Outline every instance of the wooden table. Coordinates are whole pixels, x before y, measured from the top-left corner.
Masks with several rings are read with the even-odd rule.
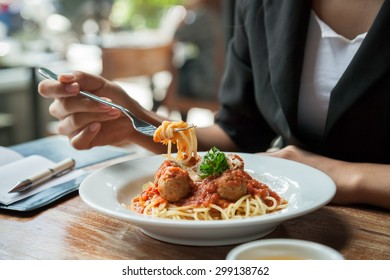
[[[94,260],[99,259],[109,260],[130,259],[180,259],[184,260],[193,259],[213,259],[218,260],[225,259],[226,255],[235,245],[211,247],[199,247],[170,244],[153,239],[143,234],[138,228],[127,222],[105,216],[97,212],[85,204],[78,195],[74,193],[40,211],[28,213],[10,212],[0,212],[0,259],[24,260],[37,259],[73,260],[78,259]],[[329,246],[341,252],[346,259],[385,260],[390,260],[390,218],[389,211],[376,208],[359,206],[355,207],[335,206],[327,206],[307,215],[284,222],[274,232],[263,238],[290,238],[303,239],[318,242]],[[113,162],[109,161],[94,168],[99,168]]]

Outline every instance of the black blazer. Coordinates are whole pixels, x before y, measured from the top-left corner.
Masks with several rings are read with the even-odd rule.
[[[229,46],[220,95],[221,109],[216,118],[216,123],[220,125],[243,151],[250,152],[264,151],[275,136],[281,135],[286,145],[293,144],[316,153],[343,160],[365,162],[390,163],[390,0],[385,1],[374,23],[352,61],[331,93],[329,108],[323,139],[313,139],[304,131],[297,131],[297,107],[304,52],[311,7],[310,0],[271,0],[257,1],[250,0],[237,2],[234,34]]]

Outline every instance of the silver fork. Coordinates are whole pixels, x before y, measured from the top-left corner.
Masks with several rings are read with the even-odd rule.
[[[128,117],[131,121],[134,128],[139,132],[145,135],[149,136],[153,136],[157,128],[153,125],[140,119],[123,106],[113,103],[97,96],[91,93],[84,91],[80,91],[79,94],[85,97],[98,102],[104,104],[108,105],[119,110]],[[45,77],[52,80],[58,80],[58,75],[54,73],[48,69],[43,67],[38,69],[38,72]],[[182,130],[183,129],[178,129],[174,131]]]

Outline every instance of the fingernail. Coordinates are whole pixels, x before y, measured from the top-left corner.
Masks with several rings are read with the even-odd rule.
[[[100,123],[96,122],[92,123],[89,127],[89,131],[92,132],[96,132],[100,127]]]
[[[69,79],[74,79],[76,76],[74,74],[70,73],[64,73],[62,74],[61,75],[61,76],[66,78]]]
[[[114,108],[111,108],[113,109],[109,111],[106,113],[110,116],[118,116],[120,113],[120,111]]]
[[[65,90],[70,93],[74,93],[79,91],[79,85],[76,83],[72,83],[70,84],[66,84],[65,86]]]
[[[106,110],[113,108],[109,105],[101,103],[99,103],[99,108],[105,110]]]
[[[113,108],[110,106],[110,105],[102,103],[99,103],[99,107],[104,110],[108,110]],[[109,102],[111,102],[111,99],[110,99],[106,97],[100,97],[103,99]]]

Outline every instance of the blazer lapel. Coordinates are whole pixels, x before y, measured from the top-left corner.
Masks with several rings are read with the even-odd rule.
[[[359,97],[365,93],[367,89],[387,71],[389,71],[390,59],[390,0],[385,0],[378,15],[361,46],[339,81],[336,85],[331,94],[330,102],[325,130],[325,135],[327,135],[336,122],[343,114]]]
[[[290,130],[295,130],[297,119],[297,106],[304,52],[311,7],[311,0],[299,1],[284,1],[266,0],[264,3],[266,34],[269,54],[269,66],[271,83],[276,97],[279,103]]]

